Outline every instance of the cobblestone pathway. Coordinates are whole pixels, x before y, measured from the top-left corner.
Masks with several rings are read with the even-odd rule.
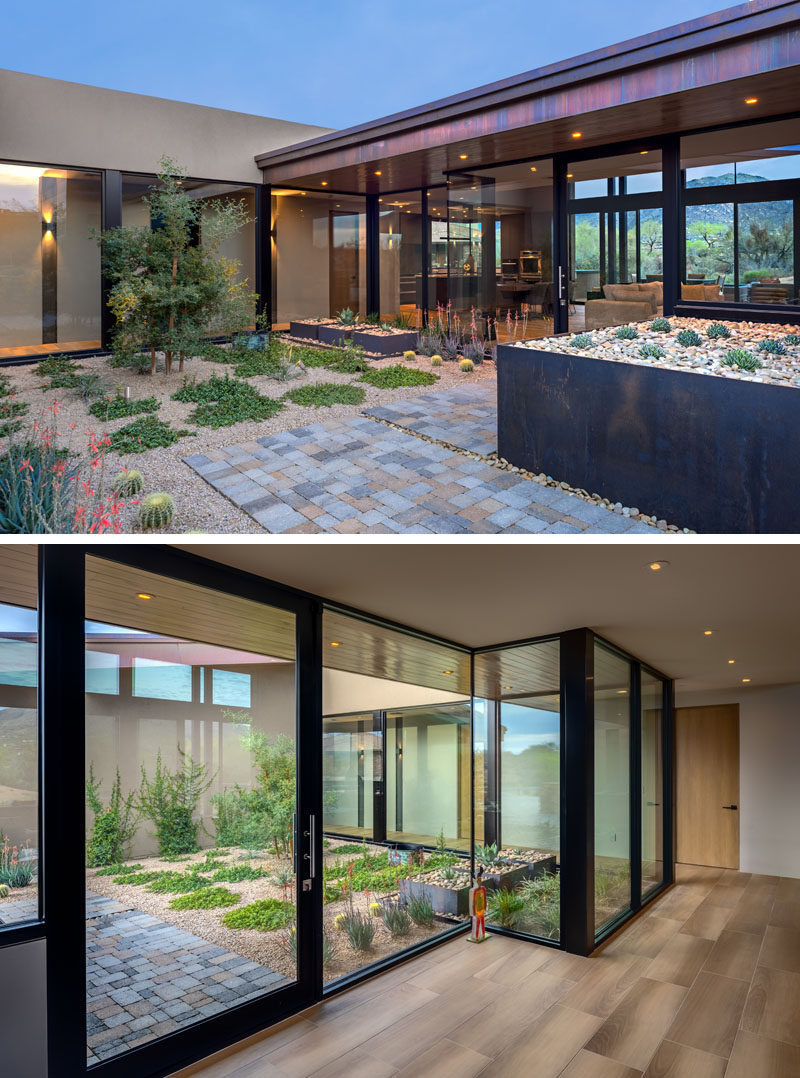
[[[279,973],[139,911],[124,908],[112,900],[90,895],[87,907],[87,1038],[89,1063],[104,1059],[269,991],[288,981]]]
[[[578,496],[547,487],[400,430],[364,417],[311,425],[183,458],[210,484],[273,533],[420,533],[457,534],[480,533],[557,534],[603,533],[654,534],[651,527],[588,503]],[[367,414],[406,426],[409,430],[480,454],[495,451],[493,388],[473,386],[430,394],[371,411]]]

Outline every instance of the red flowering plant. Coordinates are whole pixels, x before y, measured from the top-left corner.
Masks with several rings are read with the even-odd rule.
[[[2,844],[0,848],[0,883],[12,888],[19,888],[27,886],[32,882],[35,872],[35,860],[27,844],[20,846],[11,844],[8,835],[0,833],[0,840]]]
[[[117,534],[122,531],[122,512],[127,503],[112,490],[107,490],[106,473],[106,453],[111,443],[106,434],[100,435],[92,430],[86,431],[87,447],[83,451],[72,448],[77,424],[71,423],[68,433],[59,429],[60,400],[56,398],[40,412],[31,429],[24,433],[12,432],[4,454],[0,458],[0,532],[24,534],[46,533]]]

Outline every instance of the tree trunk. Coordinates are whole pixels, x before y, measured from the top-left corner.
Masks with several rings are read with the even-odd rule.
[[[171,373],[172,355],[172,334],[174,327],[174,309],[171,309],[168,328],[169,334],[169,349],[166,354],[166,374]],[[171,289],[174,290],[177,274],[177,269],[178,253],[176,249],[173,254]]]

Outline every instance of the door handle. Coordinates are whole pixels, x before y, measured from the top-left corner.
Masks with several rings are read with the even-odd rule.
[[[731,804],[733,805],[726,805],[722,806],[722,808],[728,810],[735,811],[739,808],[736,804]]]
[[[653,807],[659,807],[661,803],[657,802],[648,801],[646,806]]]
[[[309,820],[308,829],[303,832],[304,837],[308,838],[308,851],[303,854],[303,858],[307,865],[309,879],[315,878],[315,872],[316,866],[315,857],[316,839],[315,835],[316,829],[316,820],[315,815],[311,814],[308,819]]]

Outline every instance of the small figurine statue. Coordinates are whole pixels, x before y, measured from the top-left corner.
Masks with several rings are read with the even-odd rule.
[[[486,889],[482,881],[482,869],[479,865],[474,886],[469,889],[469,910],[472,921],[472,933],[468,938],[470,942],[480,943],[486,940],[485,920],[486,902]]]

